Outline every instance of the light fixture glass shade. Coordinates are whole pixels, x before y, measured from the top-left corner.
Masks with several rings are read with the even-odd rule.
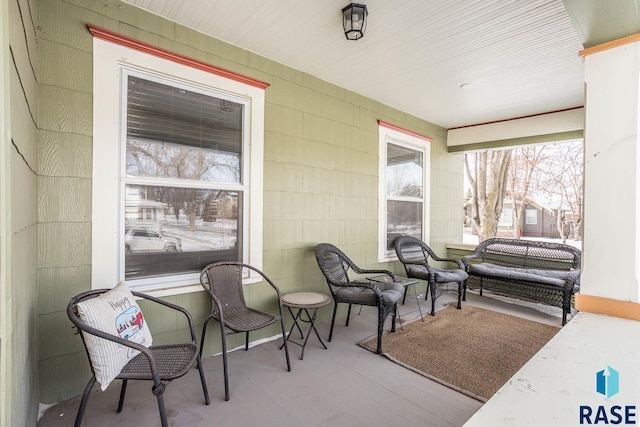
[[[363,37],[366,27],[366,18],[368,14],[366,5],[352,3],[342,9],[343,17],[343,26],[346,38],[349,40],[357,40]]]

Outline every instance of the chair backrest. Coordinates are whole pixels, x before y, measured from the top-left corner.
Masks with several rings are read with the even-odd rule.
[[[394,248],[399,259],[403,264],[410,263],[428,264],[429,260],[429,257],[434,257],[434,253],[428,245],[421,240],[411,236],[399,236],[394,241]]]
[[[523,268],[565,270],[576,270],[581,268],[581,251],[575,247],[560,243],[501,238],[491,238],[480,243],[476,248],[474,253],[482,255],[482,261],[495,264]]]
[[[349,268],[354,269],[355,265],[342,251],[333,245],[326,243],[322,243],[316,246],[315,253],[316,259],[319,267],[326,279],[332,293],[335,291],[334,284],[339,284],[343,285],[351,282],[348,273]]]
[[[71,298],[67,308],[67,315],[77,330],[77,332],[80,336],[87,355],[92,373],[95,375],[95,373],[85,338],[85,336],[83,332],[98,336],[103,336],[105,333],[94,328],[85,323],[80,317],[78,309],[78,303],[94,298],[108,291],[110,289],[96,289],[94,290],[86,291]]]
[[[225,312],[233,312],[238,309],[244,309],[246,306],[243,290],[242,280],[244,268],[251,268],[250,266],[237,262],[218,262],[206,266],[201,273],[200,278],[201,284],[210,295],[219,301]],[[214,316],[219,316],[216,304],[212,304],[212,311]]]

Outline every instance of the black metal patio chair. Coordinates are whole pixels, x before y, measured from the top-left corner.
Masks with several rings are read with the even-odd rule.
[[[122,380],[121,390],[117,410],[118,414],[122,411],[128,380],[146,380],[153,381],[152,392],[157,399],[162,426],[166,427],[168,423],[163,395],[166,384],[185,375],[196,363],[199,373],[206,404],[211,404],[201,361],[199,347],[197,343],[193,320],[189,312],[181,307],[142,293],[131,291],[132,296],[140,298],[182,313],[186,318],[190,330],[191,342],[174,344],[145,346],[124,338],[103,331],[90,326],[82,319],[78,309],[78,304],[90,300],[106,293],[111,289],[97,289],[84,292],[72,298],[69,303],[67,309],[68,316],[81,336],[90,364],[92,375],[85,388],[74,426],[80,427],[87,405],[90,393],[97,380],[96,375],[87,344],[88,337],[92,336],[101,338],[140,353],[129,361],[115,378]]]
[[[352,304],[378,307],[377,344],[377,353],[382,353],[382,338],[384,322],[388,315],[392,314],[392,325],[391,332],[395,332],[396,326],[397,303],[403,295],[403,286],[393,282],[377,282],[353,280],[349,277],[349,268],[356,274],[388,274],[393,281],[397,279],[391,271],[385,270],[368,270],[360,268],[354,264],[352,260],[333,244],[323,243],[316,246],[315,254],[318,265],[324,275],[334,301],[334,307],[328,342],[332,339],[338,303],[348,303],[348,310],[346,323],[348,327]]]
[[[249,265],[237,262],[218,262],[206,266],[201,273],[200,278],[201,284],[212,300],[211,311],[203,326],[201,342],[201,352],[204,345],[207,326],[210,320],[215,319],[220,325],[223,359],[225,390],[225,400],[229,400],[228,365],[227,358],[226,335],[245,332],[245,352],[249,347],[249,332],[269,326],[276,322],[280,322],[282,331],[287,365],[287,371],[291,371],[291,367],[287,343],[280,290],[263,272]],[[262,279],[272,287],[276,294],[279,313],[276,315],[248,307],[245,302],[242,283],[243,269],[251,270],[260,275]]]

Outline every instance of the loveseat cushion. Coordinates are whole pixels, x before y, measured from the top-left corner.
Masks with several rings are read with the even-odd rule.
[[[563,287],[570,272],[566,270],[551,270],[524,268],[510,267],[487,263],[479,263],[475,264],[469,264],[469,274],[485,277],[492,277],[516,281],[522,281]]]
[[[460,282],[468,279],[468,275],[463,269],[454,269],[450,270],[434,268],[435,274],[435,281],[438,283]],[[426,280],[430,280],[429,273],[426,267],[421,265],[416,265],[406,264],[407,275],[410,277]]]
[[[374,291],[370,289],[353,286],[354,287],[336,287],[335,294],[336,302],[369,305],[377,305],[377,297]],[[375,282],[374,284],[382,292],[383,300],[386,305],[392,305],[398,302],[402,297],[404,293],[404,286],[400,284],[391,282]]]

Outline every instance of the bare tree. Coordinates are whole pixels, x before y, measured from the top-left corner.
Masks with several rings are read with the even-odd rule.
[[[500,217],[502,212],[506,187],[507,174],[511,157],[512,149],[499,151],[488,151],[465,154],[465,172],[470,183],[473,196],[473,207],[472,220],[480,242],[496,236]]]
[[[552,201],[550,207],[555,213],[555,225],[560,236],[564,240],[568,239],[581,240],[582,231],[583,181],[583,145],[581,140],[570,143],[558,143],[514,149],[503,152],[499,151],[465,154],[465,172],[471,185],[472,199],[472,223],[480,241],[496,236],[504,198],[513,199],[514,217],[513,238],[519,238],[526,200],[534,196],[544,196]]]
[[[526,201],[532,188],[538,189],[537,181],[540,163],[546,159],[543,155],[546,146],[517,147],[512,153],[508,175],[506,192],[506,196],[513,201],[514,223],[512,233],[513,238],[520,239],[522,220],[524,213]]]
[[[574,240],[582,240],[582,230],[581,226],[583,201],[583,144],[582,140],[569,143],[561,143],[555,144],[550,148],[553,154],[549,156],[547,160],[540,165],[542,173],[541,188],[546,192],[556,195],[558,213],[556,225],[563,241],[566,237],[564,227],[565,223],[571,224],[568,237]]]
[[[128,140],[127,145],[127,173],[135,175],[172,178],[191,180],[216,180],[238,182],[240,173],[239,160],[237,156],[227,155],[209,150],[203,150],[183,145],[160,143],[152,141]],[[176,187],[168,191],[166,203],[173,207],[177,219],[181,211],[185,213],[189,222],[189,229],[195,232],[195,221],[203,201],[206,196],[206,192],[187,188]]]

